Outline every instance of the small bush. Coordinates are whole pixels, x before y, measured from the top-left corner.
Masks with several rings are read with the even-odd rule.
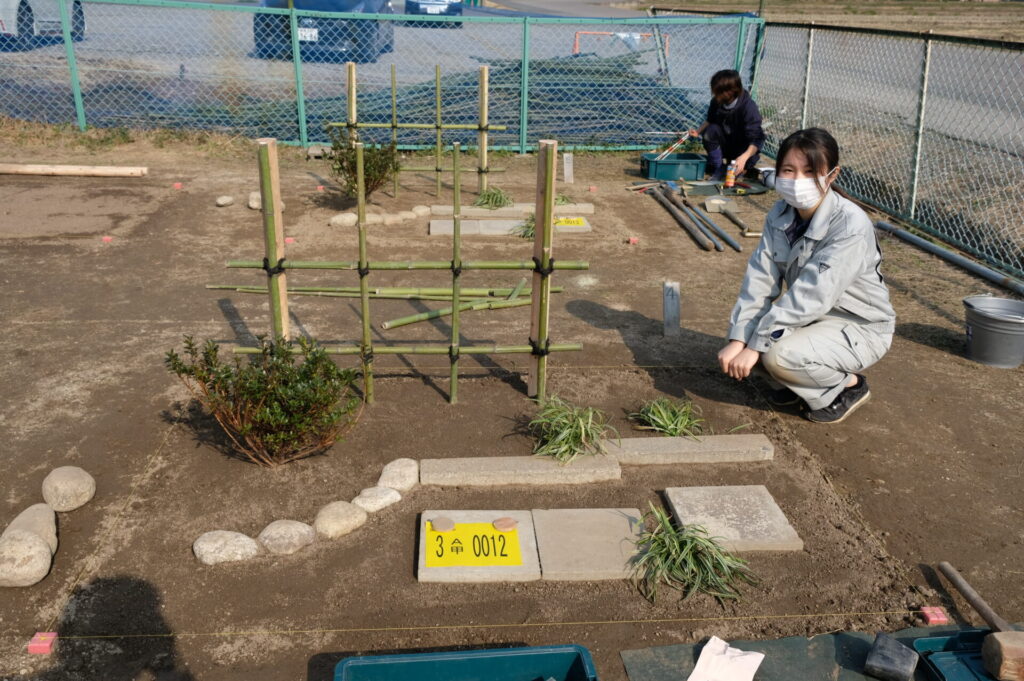
[[[364,189],[367,197],[391,180],[400,169],[399,153],[394,143],[386,145],[364,145]],[[330,159],[332,176],[338,180],[345,194],[350,197],[356,197],[358,193],[356,152],[353,138],[346,128],[338,132],[331,130],[332,150]]]
[[[562,193],[558,193],[554,200],[554,205],[569,205],[573,203],[572,199],[566,194]]]
[[[513,198],[508,193],[501,189],[496,187],[490,187],[480,193],[473,205],[478,207],[482,207],[492,210],[513,205]]]
[[[633,564],[633,583],[641,594],[651,602],[655,601],[659,584],[682,591],[684,601],[694,593],[703,592],[720,601],[740,599],[738,584],[742,582],[753,585],[757,583],[757,579],[747,566],[747,562],[727,552],[700,526],[687,525],[677,527],[668,514],[651,504],[649,513],[644,516],[645,525],[653,523],[653,529],[643,531],[636,543],[639,553]]]
[[[352,392],[355,371],[341,370],[314,341],[303,338],[298,341],[299,352],[293,353],[294,344],[280,339],[276,343],[261,339],[260,353],[244,363],[237,359],[230,363],[220,360],[217,343],[209,339],[201,348],[190,336],[185,336],[183,357],[173,350],[166,352],[165,364],[186,386],[219,423],[239,452],[256,464],[272,467],[327,450],[356,419],[361,401]],[[301,355],[302,362],[297,364],[296,355]]]
[[[510,233],[515,236],[526,239],[533,239],[535,236],[536,221],[535,220],[535,214],[531,214],[526,217],[522,223],[513,227]]]
[[[673,400],[666,397],[662,397],[641,406],[638,412],[629,414],[629,418],[640,425],[636,428],[643,430],[653,430],[662,433],[667,436],[682,436],[696,437],[702,433],[704,421],[700,416],[700,408],[688,400]]]
[[[533,451],[536,456],[550,456],[564,465],[581,455],[604,453],[603,438],[606,432],[612,432],[618,435],[614,428],[608,425],[606,414],[595,408],[576,406],[561,399],[553,395],[541,407],[536,417],[529,423],[529,427],[538,440]]]

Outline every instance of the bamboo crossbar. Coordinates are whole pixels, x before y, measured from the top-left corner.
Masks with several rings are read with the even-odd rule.
[[[451,270],[451,261],[368,261],[366,267],[370,270]],[[281,265],[285,270],[294,269],[317,270],[359,270],[359,261],[294,261],[286,260]],[[535,270],[533,261],[463,261],[460,267],[464,270]],[[585,261],[567,261],[557,260],[551,264],[555,270],[589,270],[589,263]],[[250,269],[262,269],[264,264],[260,261],[248,260],[228,261],[227,268]]]
[[[435,172],[435,168],[423,166],[409,167],[403,166],[399,168],[399,172]],[[478,168],[475,172],[480,173],[506,172],[507,168],[490,168],[485,171]]]
[[[451,306],[416,314],[380,323],[381,329],[388,330],[411,324],[452,315],[455,308]],[[458,308],[460,312],[465,311],[494,310],[524,306],[532,303],[530,298],[514,300],[475,300],[461,303]]]
[[[386,346],[374,345],[372,353],[382,355],[449,355],[449,345]],[[532,354],[533,350],[530,345],[501,346],[496,345],[460,346],[459,353],[468,355],[489,354]],[[320,346],[327,354],[342,355],[361,355],[362,348],[358,344],[349,346]],[[551,344],[548,348],[548,352],[562,352],[582,350],[582,343],[565,343],[563,344]],[[235,354],[258,354],[263,350],[255,347],[237,347],[232,349]],[[300,348],[292,348],[291,352],[300,352]]]
[[[436,287],[418,287],[414,288],[394,287],[370,287],[369,291],[370,295],[390,295],[435,296],[442,298],[450,299],[452,291],[450,288]],[[474,297],[506,297],[518,290],[518,296],[531,296],[532,288],[470,288],[462,287],[462,294]],[[298,292],[352,293],[360,293],[360,287],[295,286],[288,288],[289,293]],[[235,285],[207,284],[205,288],[211,290],[243,290],[267,293],[267,288],[244,284]],[[562,292],[565,288],[558,286],[551,286],[551,292]]]
[[[404,129],[414,129],[433,130],[437,129],[446,130],[500,131],[507,131],[507,126],[501,125],[477,124],[421,123],[361,122],[357,123],[337,122],[327,123],[328,127],[347,128]]]

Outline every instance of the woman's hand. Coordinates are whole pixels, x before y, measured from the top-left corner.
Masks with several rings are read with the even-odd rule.
[[[732,362],[746,347],[744,342],[736,340],[732,340],[726,346],[722,348],[718,354],[718,360],[723,373],[730,373],[729,368]]]
[[[750,375],[751,371],[760,359],[761,353],[749,348],[744,348],[739,354],[734,357],[730,363],[728,371],[729,375],[738,380],[744,379]]]
[[[688,130],[688,135],[691,137],[697,137],[701,134],[700,133],[697,129],[692,129]]]

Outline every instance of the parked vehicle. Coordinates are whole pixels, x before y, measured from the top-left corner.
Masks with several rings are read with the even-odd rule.
[[[299,46],[304,59],[339,61],[374,62],[380,54],[394,51],[394,27],[391,21],[339,19],[299,16],[297,20]],[[292,52],[289,17],[285,14],[258,14],[253,17],[253,34],[256,57],[272,59],[290,59]],[[376,14],[395,14],[390,0],[294,0],[294,8],[300,10]],[[261,7],[288,9],[288,0],[261,0]]]
[[[27,50],[39,45],[51,43],[62,39],[62,30],[59,3],[55,0],[0,0],[0,48],[10,50]],[[69,6],[71,24],[70,28],[71,36],[74,41],[82,41],[85,37],[86,26],[84,12],[80,0],[74,0]]]
[[[463,15],[463,2],[460,0],[406,0],[405,9],[405,14],[420,15],[459,16]]]

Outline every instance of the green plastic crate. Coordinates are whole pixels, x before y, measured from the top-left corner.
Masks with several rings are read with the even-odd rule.
[[[673,153],[660,160],[656,160],[660,153],[651,152],[642,154],[641,161],[641,173],[646,179],[667,180],[698,180],[703,179],[706,165],[706,156],[695,153]]]
[[[599,681],[588,649],[577,645],[562,645],[450,652],[351,657],[341,661],[335,668],[334,681],[549,681]]]

